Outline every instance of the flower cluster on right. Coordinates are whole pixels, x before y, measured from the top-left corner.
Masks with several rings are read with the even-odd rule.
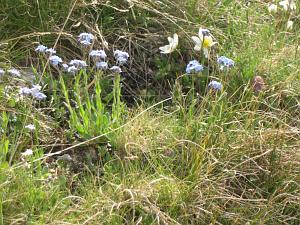
[[[198,36],[192,36],[191,38],[193,41],[195,45],[194,50],[203,52],[204,57],[206,58],[210,58],[210,56],[211,48],[217,43],[214,39],[210,31],[211,30],[200,28],[198,34]],[[176,50],[179,41],[178,40],[178,35],[176,34],[175,33],[173,38],[170,37],[168,38],[169,44],[165,46],[158,48],[160,49],[162,54],[168,54]],[[216,62],[219,66],[219,68],[222,72],[224,70],[228,70],[233,67],[234,67],[235,62],[231,59],[224,56],[218,56]],[[191,74],[200,73],[204,70],[204,66],[200,64],[200,62],[194,59],[187,64],[186,69],[186,74]],[[214,80],[213,80],[208,83],[208,88],[213,90],[216,91],[221,91],[222,87],[222,86],[221,82]]]

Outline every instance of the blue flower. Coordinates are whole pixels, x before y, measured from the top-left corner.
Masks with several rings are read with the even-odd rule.
[[[127,61],[129,57],[129,54],[126,52],[118,50],[114,51],[114,56],[117,62],[117,64],[122,65],[124,65]]]
[[[36,84],[37,85],[32,85],[34,86],[30,89],[34,92],[35,91],[40,91],[42,87],[40,85]]]
[[[113,66],[110,68],[110,72],[111,71],[114,73],[121,73],[122,71],[120,67],[118,66]]]
[[[51,56],[49,58],[50,63],[54,66],[56,66],[60,63],[62,63],[62,59],[59,57],[55,55]]]
[[[69,68],[68,64],[64,63],[63,62],[62,67],[64,70],[65,71],[67,71],[68,67]]]
[[[46,53],[52,54],[56,54],[56,50],[52,49],[54,48],[48,48],[50,49],[46,49]]]
[[[79,42],[84,46],[88,46],[92,44],[92,43],[86,40],[81,41]]]
[[[97,62],[96,64],[96,68],[102,70],[107,70],[108,69],[108,65],[107,62]]]
[[[105,60],[107,56],[104,50],[92,50],[89,54],[89,56],[95,59],[95,61],[104,60]]]
[[[37,52],[41,53],[45,53],[48,48],[45,46],[40,44],[40,46],[39,44],[35,50]]]
[[[116,61],[118,65],[123,65],[127,63],[127,59],[122,57],[119,57],[119,59],[118,57]]]
[[[233,60],[228,58],[224,56],[220,56],[222,57],[218,57],[217,62],[220,66],[220,69],[223,70],[225,66],[227,69],[228,69],[234,66],[234,62]]]
[[[18,77],[21,77],[21,75],[20,71],[14,68],[10,69],[9,68],[8,72],[10,75]]]
[[[210,30],[204,28],[200,28],[199,33],[201,32],[203,36],[210,36],[211,34]]]
[[[81,60],[73,59],[75,60],[71,60],[69,64],[69,65],[74,66],[78,69],[83,69],[81,68],[87,67],[87,65],[85,61]]]
[[[40,85],[32,85],[34,86],[30,89],[32,97],[35,99],[40,100],[44,100],[47,96],[41,92],[40,93],[41,87]]]
[[[204,68],[203,67],[197,60],[193,60],[189,62],[186,68],[186,73],[189,74],[194,73],[198,73],[202,72]]]
[[[214,80],[212,81],[208,84],[208,88],[211,89],[218,91],[220,91],[222,88],[222,84],[221,83]]]
[[[78,68],[74,66],[71,66],[67,68],[67,72],[73,74],[75,74],[79,69]]]
[[[116,59],[121,57],[124,58],[128,59],[129,58],[129,54],[126,52],[119,50],[115,50],[114,52],[114,56]]]
[[[94,38],[94,36],[90,33],[81,33],[78,37],[78,41],[82,44],[87,46],[92,44],[92,42]]]
[[[43,100],[47,98],[47,96],[41,92],[33,92],[32,94],[33,98],[37,99],[38,100]]]
[[[26,87],[21,87],[19,91],[20,94],[23,95],[28,95],[32,93],[32,90],[30,88]]]

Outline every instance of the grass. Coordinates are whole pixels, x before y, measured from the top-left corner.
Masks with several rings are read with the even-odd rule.
[[[300,183],[299,50],[299,3],[296,12],[287,12],[280,10],[275,14],[268,13],[268,4],[263,1],[248,2],[234,0],[228,1],[134,1],[64,1],[69,11],[55,1],[2,1],[0,32],[0,68],[7,69],[14,67],[27,72],[25,77],[15,78],[5,75],[0,78],[0,224],[300,224]],[[121,76],[88,69],[71,76],[50,65],[46,58],[33,51],[38,42],[50,46],[56,45],[57,54],[67,61],[74,58],[85,60],[92,65],[87,56],[88,51],[77,43],[77,35],[84,31],[92,32],[97,38],[93,48],[105,49],[109,59],[109,63],[113,63],[112,50],[121,49],[129,52],[130,59]],[[213,47],[210,61],[194,51],[190,36],[196,35],[200,26],[210,29],[218,44]],[[20,98],[19,88],[40,82],[47,99],[42,101],[35,101],[28,97]],[[176,32],[179,36],[179,45],[176,51],[167,56],[160,54],[158,48],[166,43],[167,37]],[[184,74],[186,64],[193,59],[199,60],[205,67],[203,73],[193,76]],[[217,55],[224,55],[235,60],[235,67],[227,71],[220,71],[215,61]],[[258,93],[253,92],[253,78],[260,75],[265,81],[265,88]],[[207,89],[208,82],[214,79],[223,83],[223,90],[217,93]],[[294,20],[294,28],[288,31],[285,26],[288,20]],[[28,157],[21,154],[27,149],[33,149],[33,155]],[[36,126],[32,132],[24,127],[30,123]]]

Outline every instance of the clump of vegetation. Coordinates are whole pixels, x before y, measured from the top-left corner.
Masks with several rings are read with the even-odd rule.
[[[299,25],[299,6],[297,1],[252,2],[230,1],[135,1],[66,1],[58,3],[54,1],[2,1],[0,26],[0,163],[0,224],[115,224],[300,224],[300,176],[299,58],[297,29]]]

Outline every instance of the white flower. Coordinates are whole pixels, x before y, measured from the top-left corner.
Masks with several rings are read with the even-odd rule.
[[[280,4],[278,5],[282,6],[285,11],[289,10],[288,9],[289,4],[289,0],[285,0],[278,3]]]
[[[173,35],[173,39],[172,37],[168,37],[169,45],[165,45],[165,46],[158,48],[160,49],[162,54],[168,54],[172,52],[177,48],[178,44],[178,35],[176,33]]]
[[[291,0],[290,5],[290,9],[292,10],[296,10],[296,5],[294,1],[292,0]]]
[[[203,52],[206,58],[208,58],[209,54],[209,50],[212,46],[216,44],[218,42],[214,42],[209,30],[200,28],[198,34],[198,36],[193,36],[191,37],[195,44],[194,50],[197,51],[201,51],[202,48],[203,50]]]
[[[4,70],[0,68],[0,76],[2,76],[6,73],[5,72]]]
[[[269,14],[270,13],[276,13],[278,8],[277,5],[273,4],[270,4],[268,7]]]
[[[28,149],[24,152],[20,154],[25,157],[33,155],[33,151],[30,149]]]
[[[25,128],[31,131],[35,130],[35,126],[32,124],[28,124],[30,125],[26,125]]]
[[[287,22],[287,28],[286,26],[287,30],[292,30],[293,28],[293,26],[294,22],[290,20]]]
[[[296,5],[294,1],[292,0],[284,0],[278,3],[280,4],[278,5],[282,6],[285,11],[288,11],[289,9],[292,10],[296,10]]]

